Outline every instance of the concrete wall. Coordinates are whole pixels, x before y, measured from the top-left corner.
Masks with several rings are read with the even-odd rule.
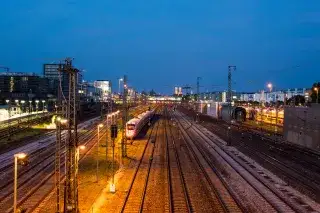
[[[294,107],[286,106],[284,110],[284,136],[287,141],[293,143],[303,146],[307,147],[314,150],[320,151],[320,105],[315,104],[310,107]]]

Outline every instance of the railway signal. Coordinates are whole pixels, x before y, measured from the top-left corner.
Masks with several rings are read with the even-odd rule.
[[[116,137],[117,139],[118,129],[117,125],[113,125],[115,124],[111,125],[110,129],[111,133],[111,138],[114,140]]]

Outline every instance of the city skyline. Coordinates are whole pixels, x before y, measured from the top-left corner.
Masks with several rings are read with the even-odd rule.
[[[319,15],[320,3],[313,0],[307,3],[287,1],[282,2],[272,1],[239,3],[226,1],[218,3],[207,1],[195,4],[190,1],[183,1],[173,3],[168,1],[152,2],[139,1],[122,3],[98,1],[88,3],[84,1],[63,2],[27,2],[17,1],[1,3],[4,9],[0,21],[0,26],[3,32],[0,36],[0,66],[9,66],[11,71],[42,73],[43,64],[57,61],[69,56],[75,58],[75,66],[85,70],[84,79],[91,81],[98,79],[110,79],[113,83],[113,90],[117,91],[117,79],[125,74],[128,75],[129,85],[141,91],[154,89],[156,92],[172,94],[174,86],[192,85],[195,89],[197,76],[202,76],[200,91],[223,90],[227,89],[227,75],[228,65],[236,65],[237,69],[233,74],[233,88],[239,91],[254,91],[265,89],[268,82],[272,82],[278,89],[309,87],[315,82],[320,80],[320,72],[316,71],[320,45]]]

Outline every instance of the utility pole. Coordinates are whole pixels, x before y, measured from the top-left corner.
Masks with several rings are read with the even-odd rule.
[[[64,213],[78,213],[78,161],[77,152],[78,146],[77,123],[77,111],[79,107],[78,92],[78,76],[79,70],[72,67],[72,58],[67,58],[63,67],[62,72],[67,73],[69,82],[69,89],[68,94],[63,94],[64,97],[67,96],[66,103],[66,116],[67,122],[66,153],[66,175],[64,195]]]
[[[61,117],[59,117],[64,115],[63,110],[62,100],[61,97],[62,88],[59,86],[62,84],[59,84],[57,98],[56,108],[57,112],[56,125],[56,137],[55,156],[55,178],[56,198],[56,213],[60,213],[60,204],[61,184],[61,169],[60,171],[61,163],[60,159],[61,157]],[[62,73],[62,68],[60,63],[59,66],[58,71]],[[31,107],[31,103],[30,101],[30,105]],[[60,78],[59,81],[61,80]]]
[[[126,146],[127,140],[125,132],[126,128],[127,116],[128,112],[127,101],[127,87],[128,89],[127,81],[127,77],[128,76],[124,75],[123,82],[124,87],[123,88],[123,105],[122,122],[123,127],[122,130],[123,132],[122,137],[122,141],[121,145],[122,151],[122,157],[126,157],[127,155],[127,148]]]
[[[236,70],[236,66],[229,65],[228,68],[228,95],[227,99],[228,105],[229,119],[228,136],[228,145],[231,145],[231,129],[232,113],[232,81],[232,71],[234,71]]]

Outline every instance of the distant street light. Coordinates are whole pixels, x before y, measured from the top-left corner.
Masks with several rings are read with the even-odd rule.
[[[271,93],[272,89],[273,85],[270,83],[268,83],[267,86],[270,90]]]
[[[18,185],[17,178],[18,161],[18,159],[21,160],[25,159],[27,155],[24,153],[16,153],[18,154],[14,154],[14,205],[13,203],[14,207],[14,213],[18,212],[17,211],[17,183]]]
[[[316,103],[319,103],[319,93],[318,95],[319,91],[318,87],[316,87],[315,86],[314,91],[316,91],[317,96],[316,99]]]

